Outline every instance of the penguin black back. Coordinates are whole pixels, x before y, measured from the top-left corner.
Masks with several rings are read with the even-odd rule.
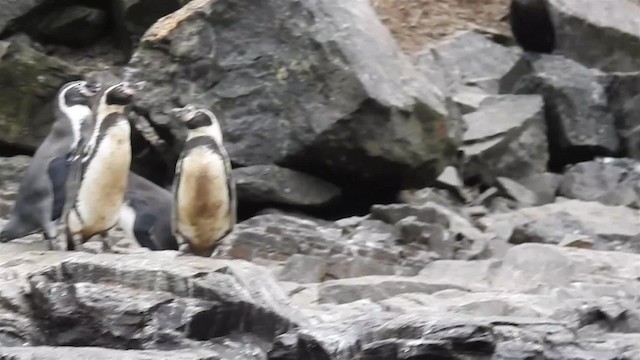
[[[511,30],[516,41],[524,51],[540,53],[552,53],[555,47],[555,32],[549,11],[544,0],[512,0],[510,6],[510,22]]]

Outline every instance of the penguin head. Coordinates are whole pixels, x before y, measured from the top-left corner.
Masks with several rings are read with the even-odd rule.
[[[123,82],[118,84],[111,87],[105,91],[104,97],[105,105],[110,106],[125,106],[131,103],[135,94],[135,91],[127,82]]]
[[[127,82],[122,82],[105,89],[99,100],[97,113],[102,114],[105,116],[109,114],[118,112],[120,113],[124,112],[124,108],[128,105],[132,103],[135,91]]]
[[[170,111],[174,117],[183,122],[190,132],[198,136],[203,135],[212,137],[217,143],[222,144],[222,133],[220,125],[215,115],[211,111],[197,107],[194,105],[190,104],[182,108],[175,108]]]
[[[85,81],[74,81],[66,84],[59,90],[59,106],[63,107],[84,106],[90,106],[90,99],[100,91],[100,84],[90,84]]]

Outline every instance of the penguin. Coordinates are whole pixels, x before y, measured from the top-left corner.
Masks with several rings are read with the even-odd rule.
[[[209,110],[196,108],[193,104],[171,110],[173,116],[182,122],[188,129],[187,139],[176,165],[173,183],[172,230],[182,252],[199,256],[210,257],[219,240],[231,232],[236,223],[236,191],[231,172],[231,164],[223,143],[222,131],[215,115]]]
[[[110,248],[106,238],[108,231],[116,225],[121,207],[124,201],[132,155],[130,138],[131,126],[125,112],[127,107],[133,101],[134,91],[127,83],[119,83],[108,88],[100,94],[92,109],[94,126],[91,137],[75,161],[79,162],[77,170],[80,180],[68,211],[65,215],[67,250],[73,250],[95,235],[101,234],[106,251]]]
[[[545,0],[512,0],[510,4],[509,15],[510,27],[516,41],[525,52],[541,53],[548,54],[553,53],[555,46],[555,31],[547,5]]]
[[[11,212],[9,221],[0,232],[0,242],[4,243],[19,238],[42,231],[49,249],[53,249],[53,241],[57,236],[57,222],[61,217],[66,197],[66,183],[70,167],[71,156],[86,140],[89,136],[91,131],[91,111],[89,106],[92,98],[100,89],[100,84],[90,84],[85,81],[73,81],[62,86],[58,92],[54,102],[54,122],[48,134],[36,151],[21,181],[16,200]]]
[[[172,198],[171,192],[159,186],[134,172],[129,172],[128,185],[125,197],[125,202],[120,210],[118,218],[118,225],[127,235],[130,239],[134,239],[140,246],[155,250],[178,250],[178,243],[171,230]]]

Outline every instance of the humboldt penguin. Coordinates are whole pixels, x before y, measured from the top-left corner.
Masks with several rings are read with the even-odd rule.
[[[210,257],[218,241],[231,232],[236,222],[236,194],[234,182],[232,178],[230,161],[223,144],[222,132],[216,117],[211,111],[197,108],[193,105],[188,105],[182,108],[172,110],[173,115],[184,123],[188,130],[186,142],[176,165],[173,185],[172,230],[179,244],[181,251],[199,256]]]
[[[552,53],[555,47],[555,31],[547,5],[545,0],[512,0],[510,5],[509,14],[511,30],[516,41],[525,52],[542,53]]]
[[[16,200],[11,212],[9,221],[0,232],[0,242],[6,242],[42,231],[50,249],[53,249],[53,241],[57,236],[57,221],[61,216],[66,196],[65,188],[72,154],[86,141],[91,131],[91,111],[89,106],[91,99],[99,90],[99,84],[89,84],[84,81],[74,81],[63,85],[57,94],[54,104],[54,114],[55,120],[48,134],[42,143],[37,149],[21,181]]]
[[[125,202],[119,212],[118,223],[130,239],[136,240],[139,245],[154,250],[178,250],[178,244],[171,230],[171,217],[172,197],[170,192],[139,175],[129,172],[128,184],[125,196]]]
[[[73,250],[99,233],[107,250],[110,246],[106,240],[108,231],[116,225],[120,210],[123,204],[131,161],[130,124],[125,112],[133,100],[134,90],[126,83],[119,83],[108,88],[100,94],[92,109],[94,126],[92,136],[84,147],[76,161],[81,162],[76,171],[79,172],[80,181],[66,216],[67,250]]]

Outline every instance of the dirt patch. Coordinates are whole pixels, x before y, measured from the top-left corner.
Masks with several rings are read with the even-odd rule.
[[[371,0],[385,25],[389,27],[403,49],[411,53],[420,50],[425,44],[433,42],[458,31],[479,27],[494,29],[501,33],[509,34],[508,22],[499,20],[507,14],[510,0]]]

